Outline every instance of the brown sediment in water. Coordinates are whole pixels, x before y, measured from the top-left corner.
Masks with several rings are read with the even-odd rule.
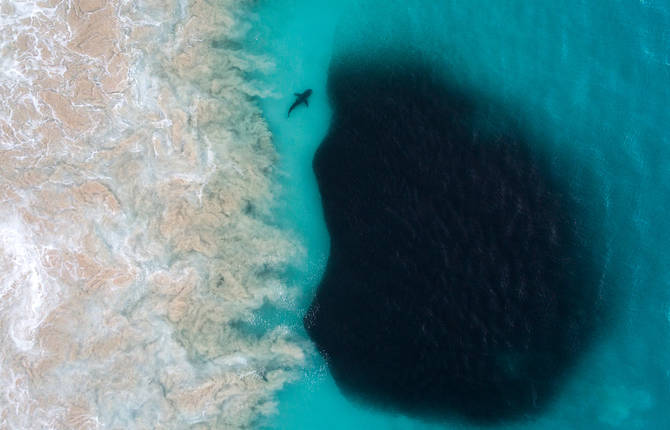
[[[293,293],[276,278],[256,275],[265,267],[283,267],[302,251],[290,236],[244,211],[250,200],[261,210],[272,203],[270,174],[276,156],[266,124],[250,98],[263,92],[243,79],[243,73],[270,66],[264,59],[212,45],[212,41],[241,37],[244,29],[234,14],[240,2],[226,1],[205,2],[84,0],[69,2],[53,1],[0,2],[0,55],[5,59],[0,74],[0,392],[0,428],[244,428],[276,409],[273,397],[304,361],[303,352],[282,326],[254,339],[234,329],[234,321],[251,318],[264,301],[288,301]]]

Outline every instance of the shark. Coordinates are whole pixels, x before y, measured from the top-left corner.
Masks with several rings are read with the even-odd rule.
[[[298,106],[303,103],[307,106],[308,106],[308,97],[312,94],[312,90],[311,89],[307,89],[307,90],[301,93],[293,93],[296,97],[296,99],[289,109],[287,117],[289,117],[292,110]]]

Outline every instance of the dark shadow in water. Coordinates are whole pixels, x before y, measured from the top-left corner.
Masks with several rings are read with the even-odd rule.
[[[330,258],[324,276],[303,324],[327,361],[334,378],[344,392],[379,406],[415,415],[439,419],[456,415],[481,423],[494,423],[536,414],[552,399],[567,372],[589,345],[598,319],[598,276],[589,251],[584,244],[582,215],[560,180],[551,177],[532,144],[513,126],[495,121],[491,105],[450,87],[419,60],[409,59],[376,63],[352,61],[331,66],[328,90],[334,113],[331,127],[313,159],[331,242]]]

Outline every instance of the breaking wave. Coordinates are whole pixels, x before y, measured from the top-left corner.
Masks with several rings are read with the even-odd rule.
[[[303,350],[287,328],[279,326],[253,337],[239,328],[239,322],[250,321],[263,303],[290,304],[294,293],[281,282],[281,270],[303,251],[292,237],[268,223],[273,198],[271,176],[276,157],[268,128],[252,98],[265,93],[244,78],[246,73],[272,67],[265,59],[247,54],[238,47],[247,25],[241,15],[246,1],[124,0],[0,0],[0,269],[0,428],[246,428],[276,410],[275,394],[304,362]]]

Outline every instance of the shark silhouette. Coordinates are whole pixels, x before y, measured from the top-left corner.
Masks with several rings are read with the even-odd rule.
[[[287,117],[289,117],[292,110],[298,106],[303,103],[307,106],[308,106],[308,98],[312,93],[312,89],[308,89],[302,93],[295,93],[293,94],[297,97],[295,102],[291,105],[290,109],[289,109]]]

